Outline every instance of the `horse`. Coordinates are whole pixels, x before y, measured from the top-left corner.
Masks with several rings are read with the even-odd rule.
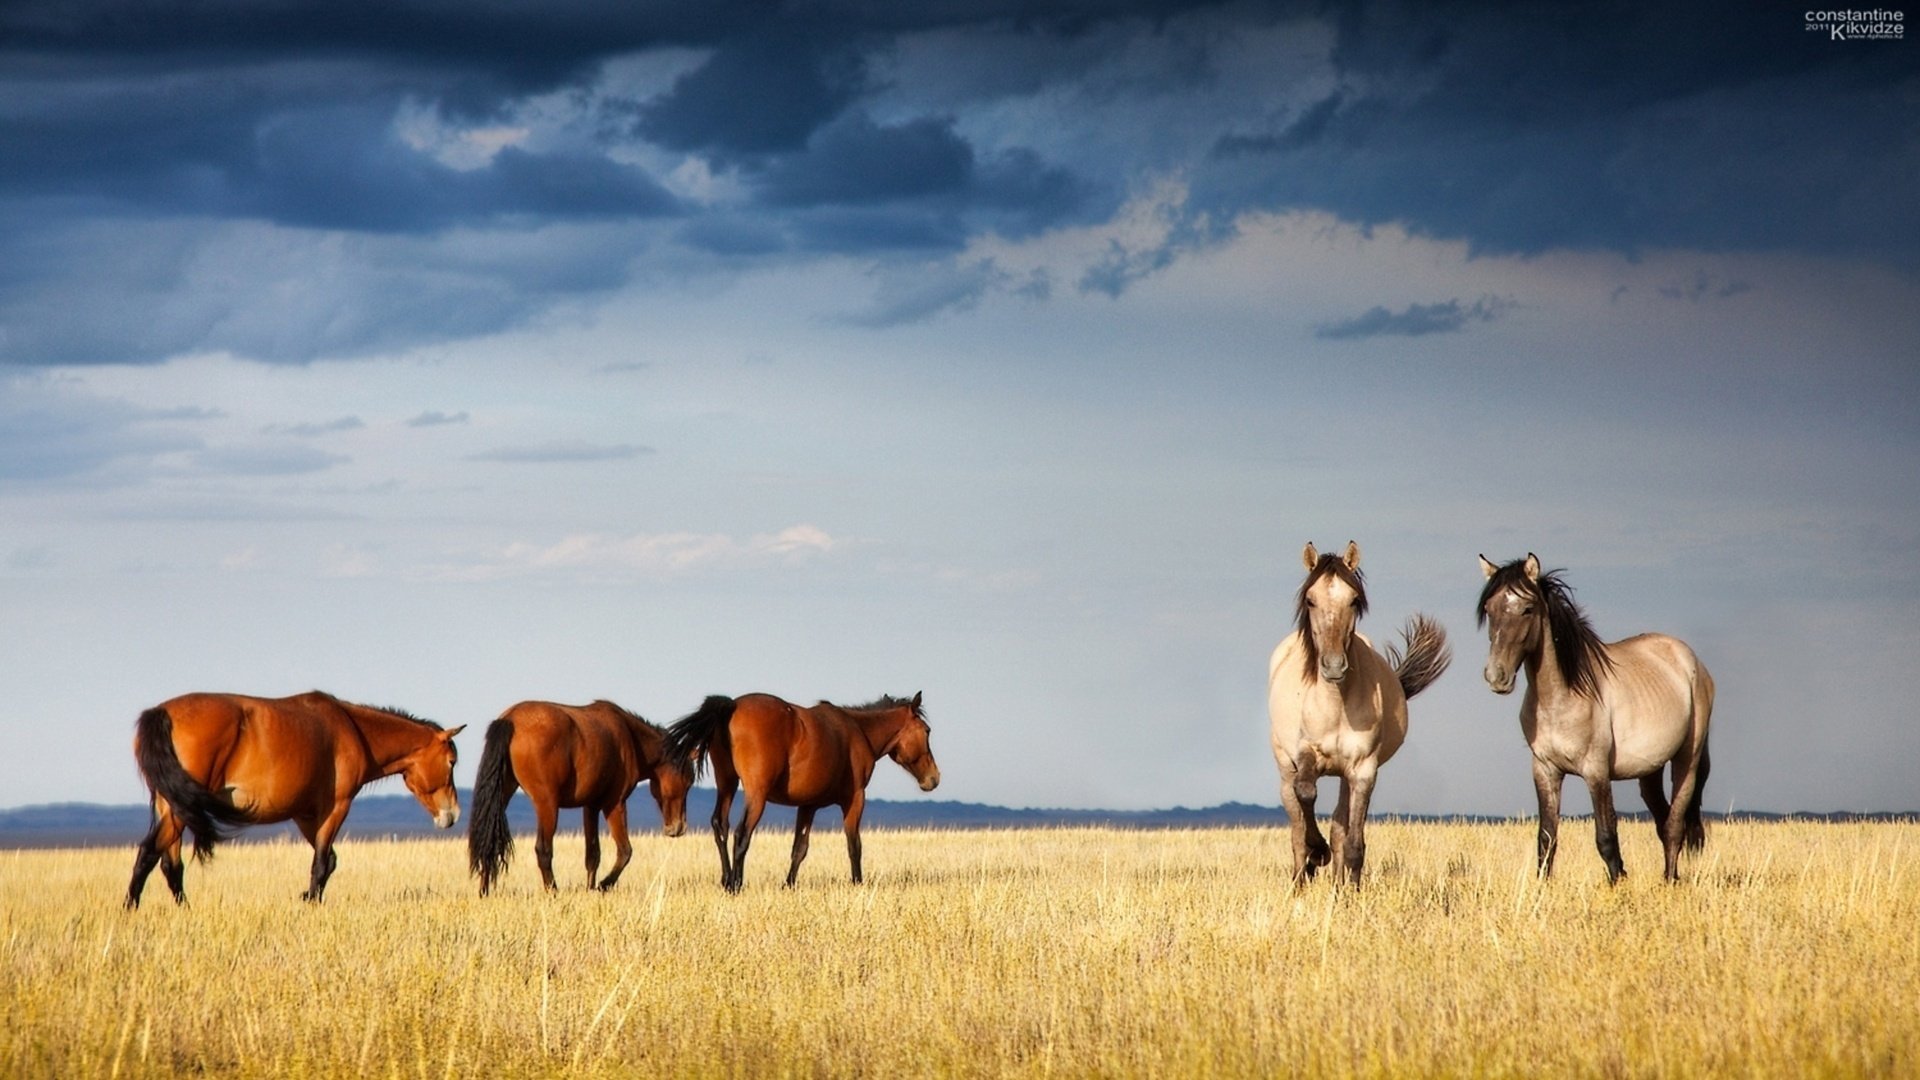
[[[1578,774],[1587,784],[1594,808],[1596,845],[1611,884],[1626,874],[1619,850],[1612,780],[1637,778],[1664,847],[1664,880],[1678,882],[1680,852],[1705,847],[1701,807],[1710,766],[1708,735],[1715,692],[1714,680],[1690,647],[1674,637],[1650,633],[1604,644],[1556,571],[1543,572],[1538,557],[1532,554],[1498,567],[1482,555],[1478,560],[1486,581],[1478,604],[1478,624],[1488,627],[1490,647],[1483,677],[1494,694],[1510,694],[1520,668],[1527,672],[1527,689],[1520,708],[1520,726],[1532,753],[1532,769],[1538,802],[1537,869],[1543,877],[1551,874],[1556,853],[1561,794],[1566,774]],[[1662,789],[1661,771],[1671,765],[1672,801]]]
[[[842,811],[853,884],[863,883],[859,829],[868,783],[880,758],[890,758],[912,775],[924,792],[936,789],[941,775],[929,746],[930,728],[923,713],[921,693],[908,700],[885,696],[865,706],[842,708],[823,701],[808,709],[764,693],[735,698],[710,695],[699,709],[668,728],[668,751],[693,761],[697,774],[703,759],[711,761],[718,793],[711,823],[721,862],[723,887],[737,894],[744,884],[744,861],[754,832],[768,801],[798,808],[787,886],[792,888],[808,851],[810,830],[817,809],[836,804]],[[729,857],[729,822],[733,795],[744,784],[746,803]]]
[[[1270,657],[1268,689],[1272,747],[1281,776],[1281,795],[1290,824],[1296,888],[1339,854],[1335,878],[1359,886],[1365,858],[1365,822],[1378,771],[1404,743],[1407,730],[1407,700],[1421,693],[1444,672],[1451,660],[1443,627],[1424,615],[1414,615],[1403,633],[1405,657],[1389,646],[1383,658],[1355,627],[1368,606],[1358,545],[1350,541],[1343,555],[1321,554],[1308,542],[1301,556],[1308,573],[1296,596],[1296,629],[1280,642]],[[1331,823],[1331,847],[1313,815],[1318,780],[1325,775],[1340,776],[1339,795]]]
[[[125,907],[137,908],[147,878],[158,863],[177,903],[184,903],[182,832],[193,833],[195,859],[204,863],[237,827],[293,820],[314,850],[309,885],[302,899],[318,904],[337,862],[333,844],[356,794],[368,783],[397,773],[440,829],[452,828],[461,814],[452,773],[458,756],[453,739],[465,726],[449,729],[402,711],[348,703],[320,691],[276,699],[217,693],[192,693],[171,699],[139,715],[133,747],[136,763],[151,793],[152,824],[138,847]]]
[[[513,840],[505,812],[516,787],[525,789],[535,809],[537,828],[535,851],[545,890],[557,890],[551,862],[559,809],[581,807],[589,887],[604,891],[614,886],[631,859],[626,803],[638,783],[647,782],[662,816],[664,833],[672,838],[684,834],[686,798],[693,778],[691,764],[664,751],[665,731],[610,701],[600,700],[582,707],[530,700],[510,707],[489,726],[474,788],[468,843],[471,872],[480,877],[480,895],[487,895],[510,861]],[[616,849],[616,862],[605,878],[596,881],[600,860],[598,818],[604,815]]]

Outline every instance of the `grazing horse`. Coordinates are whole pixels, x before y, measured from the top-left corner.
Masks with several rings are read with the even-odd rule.
[[[1665,849],[1665,880],[1678,881],[1681,850],[1704,847],[1705,831],[1700,812],[1710,766],[1707,737],[1716,687],[1706,668],[1686,643],[1662,634],[1646,634],[1603,644],[1556,571],[1543,573],[1538,558],[1531,554],[1500,567],[1481,556],[1479,562],[1487,581],[1479,599],[1478,621],[1489,628],[1490,648],[1483,678],[1496,694],[1510,694],[1520,668],[1527,672],[1527,689],[1520,708],[1520,725],[1531,750],[1539,813],[1537,856],[1539,873],[1550,875],[1556,852],[1562,786],[1567,773],[1586,780],[1594,808],[1597,847],[1611,883],[1624,875],[1611,782],[1636,777]],[[1671,762],[1672,802],[1662,790],[1661,770]]]
[[[862,707],[842,708],[824,701],[808,709],[771,695],[754,694],[735,699],[719,695],[708,697],[699,710],[672,725],[668,732],[669,750],[693,761],[698,772],[702,756],[711,760],[718,794],[711,824],[722,865],[722,885],[737,893],[744,883],[744,861],[754,832],[768,802],[798,807],[787,887],[793,885],[808,850],[810,829],[817,809],[834,804],[842,810],[853,884],[862,883],[860,825],[868,783],[880,758],[890,758],[914,776],[923,791],[933,791],[941,777],[929,745],[930,730],[917,692],[910,701],[887,696]],[[745,785],[746,805],[729,857],[728,838],[731,804],[736,788]]]
[[[510,861],[513,841],[505,812],[516,787],[525,788],[535,809],[537,828],[535,852],[545,890],[556,890],[551,858],[559,808],[582,807],[588,886],[606,891],[614,886],[631,859],[626,803],[638,783],[648,782],[668,837],[684,833],[687,794],[693,778],[689,762],[664,752],[665,731],[608,700],[582,707],[529,700],[512,706],[489,726],[475,784],[468,841],[471,871],[480,877],[480,895],[487,895]],[[595,883],[600,860],[598,819],[603,814],[616,848],[616,862],[607,876]]]
[[[452,773],[458,756],[452,739],[463,727],[448,730],[399,710],[358,705],[316,691],[279,700],[209,692],[182,695],[144,712],[135,726],[134,757],[152,795],[153,823],[138,848],[125,906],[137,907],[147,877],[158,863],[177,902],[184,902],[181,844],[184,830],[193,832],[195,858],[204,862],[237,826],[293,820],[314,850],[309,887],[301,898],[318,903],[338,859],[332,848],[356,794],[368,783],[397,773],[441,829],[453,827],[460,814]]]
[[[1358,546],[1350,541],[1344,555],[1320,554],[1310,542],[1302,551],[1308,574],[1296,597],[1296,628],[1272,653],[1268,674],[1272,748],[1281,774],[1282,801],[1290,820],[1296,886],[1309,879],[1337,853],[1336,878],[1359,885],[1365,857],[1365,821],[1378,770],[1403,744],[1407,729],[1407,701],[1433,683],[1451,662],[1443,628],[1427,617],[1415,614],[1404,631],[1405,659],[1389,646],[1383,658],[1355,627],[1368,608]],[[1318,779],[1324,775],[1339,775],[1340,789],[1331,824],[1331,848],[1313,815]]]

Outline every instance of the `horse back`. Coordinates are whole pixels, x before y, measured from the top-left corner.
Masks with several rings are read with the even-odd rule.
[[[289,698],[271,699],[220,693],[192,693],[172,699],[162,705],[172,720],[175,749],[184,770],[212,791],[221,792],[259,821],[285,820],[332,798],[344,773],[356,788],[364,762],[358,741],[341,738],[350,723],[337,701],[325,694],[314,692]]]
[[[623,712],[607,701],[585,706],[570,706],[544,701],[526,701],[509,708],[501,717],[514,723],[509,753],[516,779],[531,797],[553,798],[559,807],[604,806],[625,798],[637,782],[640,770],[637,749],[627,730]]]
[[[853,787],[857,733],[848,717],[826,702],[807,709],[771,695],[756,694],[739,698],[730,722],[729,739],[732,769],[747,783],[764,789],[768,800],[785,805],[823,805],[848,799]],[[872,762],[866,761],[866,770],[870,775]]]

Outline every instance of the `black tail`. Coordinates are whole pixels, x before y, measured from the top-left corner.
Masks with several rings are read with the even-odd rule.
[[[1411,699],[1434,683],[1448,667],[1452,659],[1444,630],[1437,621],[1423,614],[1415,614],[1401,633],[1407,652],[1402,660],[1399,651],[1388,645],[1385,658],[1394,670],[1406,698]]]
[[[169,804],[172,811],[193,835],[195,860],[204,861],[211,859],[216,845],[231,838],[233,829],[252,823],[250,815],[221,799],[189,774],[180,763],[172,738],[173,719],[163,708],[155,707],[144,712],[137,721],[135,747],[136,762],[151,791]]]
[[[667,729],[664,750],[669,759],[688,763],[696,780],[703,774],[707,754],[716,737],[723,732],[734,711],[736,703],[733,698],[722,695],[712,695],[707,698],[698,710],[676,722]]]
[[[511,862],[513,842],[507,816],[507,807],[518,785],[511,763],[510,746],[514,733],[513,721],[503,716],[489,725],[472,795],[472,810],[468,839],[470,872],[480,876],[483,896]]]

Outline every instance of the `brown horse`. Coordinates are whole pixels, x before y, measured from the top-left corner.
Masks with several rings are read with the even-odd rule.
[[[817,809],[834,804],[842,810],[853,883],[862,883],[860,825],[867,785],[879,759],[890,758],[907,770],[925,791],[933,791],[941,777],[929,745],[930,730],[917,692],[910,701],[886,696],[863,707],[843,708],[824,702],[807,709],[765,693],[736,698],[709,696],[699,710],[674,724],[668,731],[668,750],[693,762],[697,773],[703,756],[712,760],[717,792],[712,826],[722,865],[722,885],[737,893],[744,883],[744,859],[767,802],[798,807],[787,886],[792,886],[808,850],[810,829]],[[744,783],[747,800],[730,858],[728,848],[729,818],[734,791]]]
[[[581,707],[532,700],[512,706],[490,725],[475,785],[468,841],[471,871],[480,877],[480,894],[485,897],[511,861],[512,839],[505,810],[517,786],[526,790],[535,809],[537,825],[536,856],[545,889],[556,890],[552,864],[553,838],[560,808],[582,807],[589,886],[606,891],[614,886],[631,859],[626,803],[638,783],[648,782],[668,836],[679,836],[685,831],[685,803],[693,778],[691,764],[664,751],[665,731],[611,702],[603,700]],[[598,818],[604,814],[616,849],[616,862],[604,880],[595,881],[600,860]]]
[[[137,908],[146,879],[158,863],[177,902],[184,902],[182,832],[193,832],[195,859],[207,860],[232,827],[293,820],[314,849],[309,886],[301,898],[318,903],[337,861],[332,845],[360,788],[371,782],[397,773],[440,828],[451,828],[460,817],[452,773],[458,755],[452,738],[463,728],[448,730],[399,710],[370,708],[315,691],[294,697],[269,699],[227,694],[196,693],[174,698],[143,713],[136,724],[135,760],[152,794],[153,823],[138,849],[125,905]]]

